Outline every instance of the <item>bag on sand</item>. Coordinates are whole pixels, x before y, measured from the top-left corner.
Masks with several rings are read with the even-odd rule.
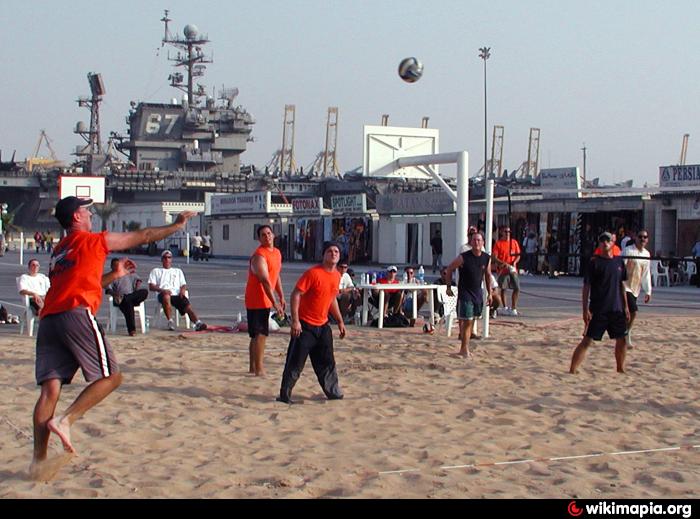
[[[391,314],[386,316],[385,315],[383,326],[389,328],[396,327],[398,328],[409,327],[410,323],[408,319],[404,316],[400,314]],[[376,318],[372,321],[371,326],[378,327],[378,318]]]

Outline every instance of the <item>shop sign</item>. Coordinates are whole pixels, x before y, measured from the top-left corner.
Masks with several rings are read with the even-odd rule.
[[[336,195],[331,197],[331,207],[334,215],[355,214],[364,214],[367,212],[366,205],[366,194],[362,193],[362,194]]]
[[[220,195],[211,195],[211,215],[251,214],[270,213],[271,197],[270,192],[251,192],[247,193]]]
[[[659,184],[661,188],[668,187],[693,187],[700,186],[700,165],[684,165],[682,166],[672,166],[660,167]]]
[[[321,216],[323,209],[323,199],[319,197],[320,198],[299,198],[291,200],[293,212],[294,216],[300,216],[304,215],[311,216]]]

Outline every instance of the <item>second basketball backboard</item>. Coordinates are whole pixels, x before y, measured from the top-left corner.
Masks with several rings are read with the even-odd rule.
[[[403,157],[439,154],[439,129],[380,126],[364,126],[363,157],[363,176],[386,178],[409,178],[428,179],[432,177],[416,167],[396,168],[396,160]],[[438,170],[437,166],[433,166],[434,171]]]

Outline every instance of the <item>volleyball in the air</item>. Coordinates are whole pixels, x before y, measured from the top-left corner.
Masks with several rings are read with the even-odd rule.
[[[409,83],[413,83],[417,81],[422,77],[423,71],[423,65],[416,57],[410,57],[402,60],[399,65],[398,70],[399,77]]]

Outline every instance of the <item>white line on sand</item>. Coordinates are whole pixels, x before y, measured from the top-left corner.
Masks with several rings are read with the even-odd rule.
[[[700,444],[698,445],[690,445],[661,448],[638,450],[597,453],[583,455],[540,458],[495,462],[487,462],[446,466],[441,466],[440,470],[447,470],[510,465],[539,462],[545,462],[580,459],[607,456],[618,456],[623,455],[646,454],[685,450],[700,449]],[[422,469],[417,469],[413,468],[388,471],[379,471],[379,475],[401,474],[411,472],[422,472]]]

